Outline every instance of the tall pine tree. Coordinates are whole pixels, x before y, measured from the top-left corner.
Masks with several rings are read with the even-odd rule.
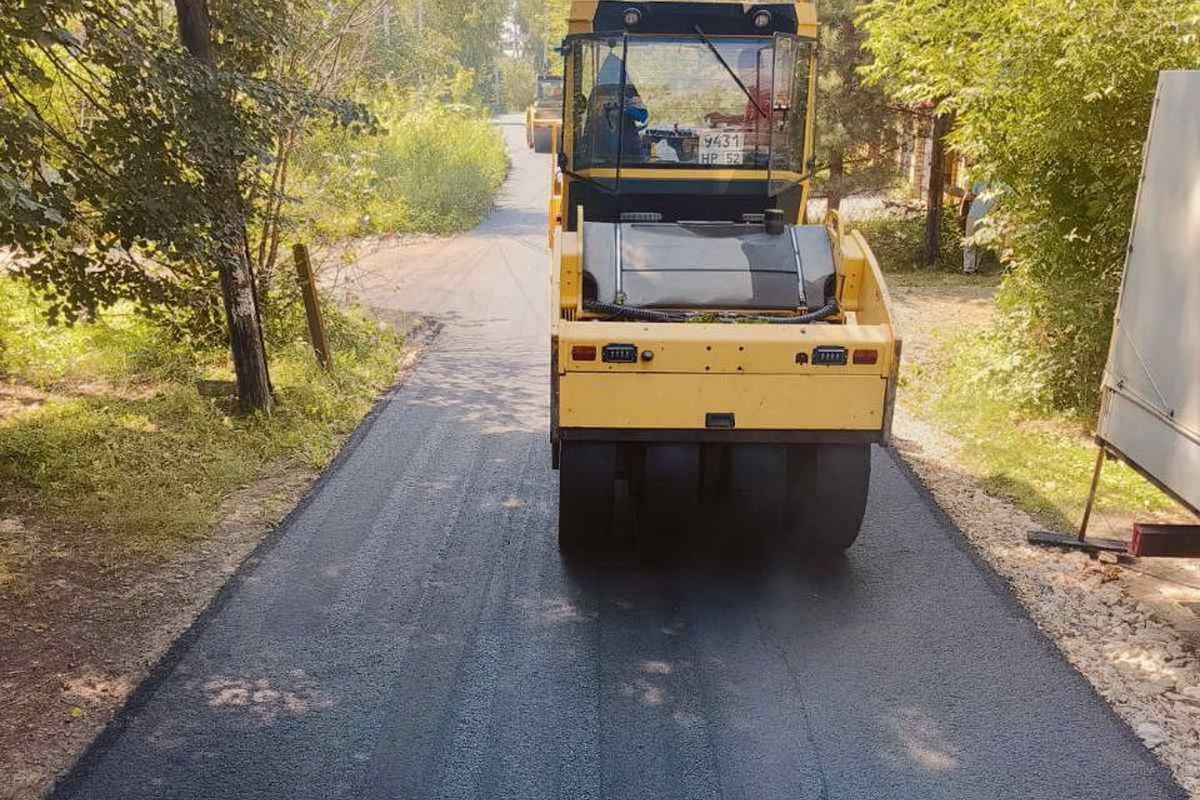
[[[837,210],[843,198],[853,194],[884,189],[896,178],[895,158],[898,136],[896,113],[883,91],[877,87],[864,86],[859,70],[872,60],[863,46],[865,36],[854,23],[860,0],[821,0],[818,8],[821,23],[816,130],[818,163],[829,167],[823,184],[830,209]]]

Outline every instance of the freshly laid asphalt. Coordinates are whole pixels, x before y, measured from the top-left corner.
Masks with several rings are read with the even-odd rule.
[[[878,450],[864,536],[844,560],[815,564],[743,544],[755,516],[686,520],[690,533],[657,536],[566,564],[556,548],[556,475],[548,464],[548,280],[544,230],[549,160],[524,150],[521,128],[507,124],[515,167],[497,208],[481,229],[459,239],[383,249],[369,255],[341,286],[383,313],[414,311],[436,316],[445,327],[419,365],[363,425],[332,470],[282,528],[264,544],[56,790],[59,798],[430,798],[847,800],[900,799],[1152,800],[1185,796],[1154,757],[1065,661],[891,454]]]

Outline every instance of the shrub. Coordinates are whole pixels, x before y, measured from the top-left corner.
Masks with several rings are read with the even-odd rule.
[[[498,132],[486,121],[465,113],[456,113],[436,106],[400,118],[387,136],[387,144],[380,152],[376,169],[383,197],[396,196],[404,198],[414,229],[435,232],[459,231],[478,223],[490,208],[492,197],[503,181],[507,166],[506,152]]]
[[[535,98],[537,71],[528,59],[506,56],[499,61],[500,72],[501,102],[503,110],[510,112],[522,112],[532,104]]]
[[[925,216],[920,214],[901,214],[897,215],[885,215],[848,222],[848,226],[861,231],[878,260],[883,270],[890,271],[907,271],[930,269],[924,263]],[[953,271],[961,271],[963,266],[962,239],[957,226],[956,209],[948,206],[942,218],[941,250],[937,262],[931,269]]]
[[[360,136],[331,127],[319,131],[296,152],[294,189],[299,205],[294,211],[300,227],[316,238],[326,240],[364,234],[402,232],[453,233],[468,229],[481,222],[506,174],[508,159],[500,132],[476,111],[465,106],[413,105],[397,100],[376,103],[383,131],[371,136]]]

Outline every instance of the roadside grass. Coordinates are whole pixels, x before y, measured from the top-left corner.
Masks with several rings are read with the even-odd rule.
[[[923,319],[921,334],[931,341],[920,350],[920,361],[909,355],[903,365],[899,401],[911,414],[954,438],[961,446],[957,459],[990,493],[1003,497],[1056,529],[1071,530],[1077,526],[1090,484],[1097,450],[1091,438],[1092,419],[1088,413],[1059,411],[1032,404],[1027,398],[1036,395],[1027,380],[1018,356],[1007,350],[993,323],[981,327]],[[1119,520],[1135,515],[1159,519],[1174,518],[1182,510],[1169,498],[1123,463],[1106,464],[1096,506],[1097,514]],[[972,275],[942,270],[889,272],[887,278],[891,287],[909,289],[921,296],[945,299],[985,286],[998,286],[1002,276],[995,271]]]
[[[915,329],[906,335],[923,338],[922,347],[907,348],[902,370],[899,402],[913,415],[954,438],[961,447],[957,460],[991,493],[1005,498],[1054,527],[1068,531],[1077,526],[1090,484],[1096,455],[1090,410],[1064,411],[1045,407],[1028,399],[1043,394],[1000,334],[999,319],[980,324],[956,319],[918,319],[908,321]],[[961,272],[961,241],[956,231],[946,234],[939,262],[934,268],[919,268],[924,223],[920,215],[890,215],[853,221],[873,247],[893,290],[905,290],[916,304],[978,301],[979,289],[999,287],[1004,273],[995,266],[970,276]],[[1169,518],[1181,513],[1176,503],[1124,464],[1106,464],[1096,506],[1099,516]]]
[[[13,514],[54,536],[49,544],[102,567],[139,559],[163,559],[205,535],[214,525],[223,499],[268,471],[293,466],[322,469],[340,444],[399,371],[401,337],[357,309],[326,308],[336,368],[327,374],[316,366],[293,312],[268,320],[272,375],[279,402],[271,418],[235,416],[227,398],[202,398],[196,387],[197,380],[229,377],[228,357],[219,348],[194,354],[160,328],[120,309],[96,322],[68,327],[49,326],[42,320],[38,301],[20,284],[0,276],[0,521]],[[30,561],[28,547],[11,539],[0,551],[0,589],[20,583]]]

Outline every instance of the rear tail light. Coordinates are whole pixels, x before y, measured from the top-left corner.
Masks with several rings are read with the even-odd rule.
[[[853,364],[858,365],[874,365],[878,363],[879,353],[877,349],[859,349],[854,351],[853,356]]]
[[[572,347],[571,352],[572,361],[595,361],[597,356],[597,346],[583,346],[577,345]]]

